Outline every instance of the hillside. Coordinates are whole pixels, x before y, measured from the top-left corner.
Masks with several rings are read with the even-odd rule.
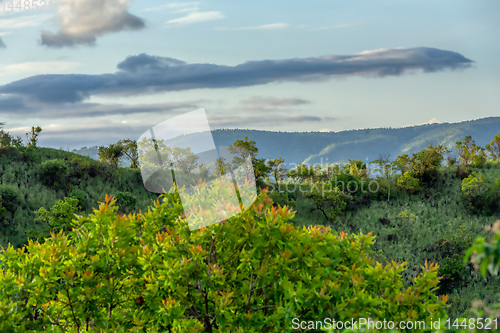
[[[27,239],[26,231],[30,229],[42,231],[46,226],[35,218],[39,215],[34,212],[42,207],[48,210],[59,200],[69,197],[78,198],[80,207],[78,213],[90,213],[107,194],[121,197],[122,212],[133,212],[146,209],[157,196],[145,190],[139,170],[135,170],[123,168],[116,169],[107,164],[96,161],[70,152],[49,148],[40,148],[30,149],[23,146],[21,149],[9,148],[0,150],[0,208],[7,207],[6,211],[0,211],[0,245],[5,247],[9,242],[16,247],[22,245]],[[58,160],[62,163],[62,167],[55,175],[43,175],[42,169],[44,164],[51,160]]]
[[[283,157],[287,164],[306,162],[310,164],[346,161],[350,159],[357,159],[365,161],[371,161],[378,158],[382,154],[389,154],[394,157],[403,154],[410,154],[419,151],[429,144],[442,144],[452,148],[456,142],[461,140],[467,135],[471,135],[479,146],[483,146],[490,142],[500,128],[500,116],[456,123],[445,123],[424,125],[401,128],[387,128],[352,130],[337,132],[280,132],[236,129],[216,130],[212,132],[216,146],[227,146],[233,144],[235,140],[246,137],[255,141],[258,148],[260,158],[270,158]],[[86,148],[86,147],[73,152],[98,159],[98,147]]]

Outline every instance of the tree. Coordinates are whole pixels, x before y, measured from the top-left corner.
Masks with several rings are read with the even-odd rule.
[[[274,207],[264,191],[253,207],[227,221],[194,231],[189,231],[178,197],[164,195],[148,212],[118,217],[113,199],[107,197],[104,203],[88,217],[79,217],[73,221],[75,229],[69,233],[54,233],[42,243],[32,241],[23,249],[6,248],[0,254],[0,284],[4,287],[0,297],[0,311],[8,321],[2,320],[0,325],[10,328],[22,327],[32,331],[71,332],[95,331],[110,332],[281,332],[290,330],[290,318],[350,320],[354,318],[390,319],[397,323],[408,320],[446,319],[445,304],[447,297],[440,298],[432,292],[438,286],[437,266],[426,264],[418,277],[408,282],[402,278],[405,264],[390,263],[384,266],[370,258],[370,247],[374,241],[374,235],[338,233],[324,226],[296,227],[286,222],[294,215],[287,207]]]
[[[35,126],[37,127],[32,127],[30,131],[26,133],[27,143],[27,147],[37,147],[38,139],[38,134],[42,132],[42,128],[39,126]]]
[[[303,182],[307,179],[309,179],[312,181],[316,174],[314,171],[314,168],[303,163],[300,163],[297,167],[291,170],[286,173],[287,177],[298,180],[299,182]]]
[[[219,177],[222,175],[225,175],[231,168],[231,164],[225,161],[227,160],[223,157],[219,157],[215,162],[215,167],[213,173],[214,176]]]
[[[314,184],[309,192],[305,193],[305,197],[312,199],[316,206],[316,207],[323,215],[329,223],[333,223],[339,214],[346,208],[348,200],[352,200],[352,196],[344,193],[336,187],[329,189],[325,190],[322,186],[320,190],[320,186],[325,184]]]
[[[486,156],[485,149],[477,145],[471,136],[466,136],[462,142],[456,142],[455,148],[457,149],[459,156],[460,161],[464,166],[473,165],[478,167],[482,167],[486,161],[487,157]]]
[[[277,158],[275,159],[270,159],[267,161],[267,165],[270,169],[270,173],[272,174],[277,185],[279,185],[279,181],[283,179],[283,178],[286,174],[287,169],[284,165],[284,159],[282,158]]]
[[[139,168],[139,164],[138,159],[139,159],[137,142],[136,140],[124,139],[126,140],[121,140],[117,142],[117,144],[122,146],[123,148],[123,154],[129,159],[131,163],[130,167],[134,169],[138,169]]]
[[[494,159],[500,160],[500,134],[497,134],[494,138],[490,143],[491,144],[486,145],[486,150],[488,150],[493,160]]]
[[[43,183],[49,186],[58,185],[62,185],[66,176],[68,175],[69,168],[65,160],[59,159],[51,159],[53,160],[48,160],[40,164],[38,168]]]
[[[48,211],[43,207],[36,211],[36,214],[38,214],[37,220],[43,222],[45,226],[48,226],[48,232],[46,232],[46,236],[51,232],[59,233],[62,230],[66,232],[71,231],[72,227],[71,221],[76,218],[75,212],[77,212],[80,208],[78,199],[74,198],[69,198],[67,197],[62,200],[58,200],[54,206]]]
[[[255,174],[256,181],[262,183],[263,178],[269,173],[270,169],[266,164],[264,159],[257,159],[258,149],[256,146],[256,142],[246,137],[242,140],[236,140],[232,145],[228,146],[228,150],[234,157],[232,161],[234,168],[242,164],[246,158],[250,157]]]
[[[399,186],[412,193],[420,192],[421,188],[419,179],[415,178],[410,172],[405,172],[402,176],[398,178],[397,182],[398,186]]]
[[[396,170],[397,166],[395,161],[390,161],[390,155],[384,155],[386,156],[381,156],[377,159],[369,163],[375,165],[374,171],[379,172],[384,179],[386,180],[388,189],[388,193],[387,202],[391,201],[390,200],[391,186],[391,180]]]
[[[124,148],[121,144],[115,143],[116,144],[112,144],[107,147],[101,146],[99,148],[99,152],[98,152],[101,162],[107,162],[113,166],[113,167],[117,168],[119,160],[124,154]]]
[[[397,168],[401,173],[401,175],[403,175],[407,172],[411,171],[411,160],[409,156],[410,155],[404,154],[399,156],[398,156],[395,162],[395,164]]]

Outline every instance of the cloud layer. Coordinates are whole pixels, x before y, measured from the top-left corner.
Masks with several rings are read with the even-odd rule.
[[[137,95],[157,92],[207,88],[231,88],[260,85],[282,82],[300,82],[323,81],[334,77],[365,76],[374,77],[397,76],[409,71],[421,70],[425,72],[433,72],[451,69],[468,68],[472,62],[459,53],[432,48],[418,47],[374,50],[351,55],[331,55],[320,57],[273,60],[250,61],[236,66],[229,66],[210,64],[188,64],[172,58],[158,57],[142,54],[129,57],[117,65],[119,70],[114,73],[97,75],[69,74],[37,75],[13,82],[0,87],[0,94],[18,94],[35,101],[54,103],[80,102],[94,95]]]
[[[0,48],[6,48],[6,46],[2,39],[2,37],[0,37]]]
[[[48,31],[42,31],[41,38],[41,43],[46,46],[51,47],[61,47],[74,46],[79,44],[94,45],[97,37],[107,33],[125,30],[139,30],[145,27],[144,21],[140,18],[129,13],[128,8],[130,4],[131,0],[61,0],[57,3],[59,7],[57,15],[57,19],[59,23],[59,31],[55,33]]]

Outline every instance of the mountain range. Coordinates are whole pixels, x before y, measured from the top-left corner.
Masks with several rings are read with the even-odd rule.
[[[310,163],[308,164],[344,162],[349,159],[355,160],[371,161],[378,158],[382,155],[389,155],[393,158],[402,154],[411,154],[421,150],[430,144],[436,145],[441,144],[453,149],[456,142],[463,140],[466,135],[472,136],[476,143],[483,147],[490,142],[496,134],[500,134],[500,117],[491,117],[455,123],[437,123],[399,128],[384,128],[351,130],[335,132],[283,132],[237,129],[222,129],[212,131],[216,146],[227,146],[232,144],[238,139],[248,138],[255,141],[259,151],[258,158],[284,158],[286,164]],[[72,151],[98,160],[98,147],[87,148]]]

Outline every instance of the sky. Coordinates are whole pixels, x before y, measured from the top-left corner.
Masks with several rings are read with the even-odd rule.
[[[281,131],[339,131],[353,129],[406,126],[440,122],[456,122],[500,115],[500,2],[495,0],[414,0],[335,0],[288,1],[280,0],[229,1],[89,0],[28,1],[29,6],[16,8],[17,2],[0,0],[0,121],[10,133],[23,136],[31,126],[42,126],[39,145],[67,149],[109,144],[125,138],[136,139],[149,128],[177,115],[202,108],[206,110],[211,128],[236,128]]]

